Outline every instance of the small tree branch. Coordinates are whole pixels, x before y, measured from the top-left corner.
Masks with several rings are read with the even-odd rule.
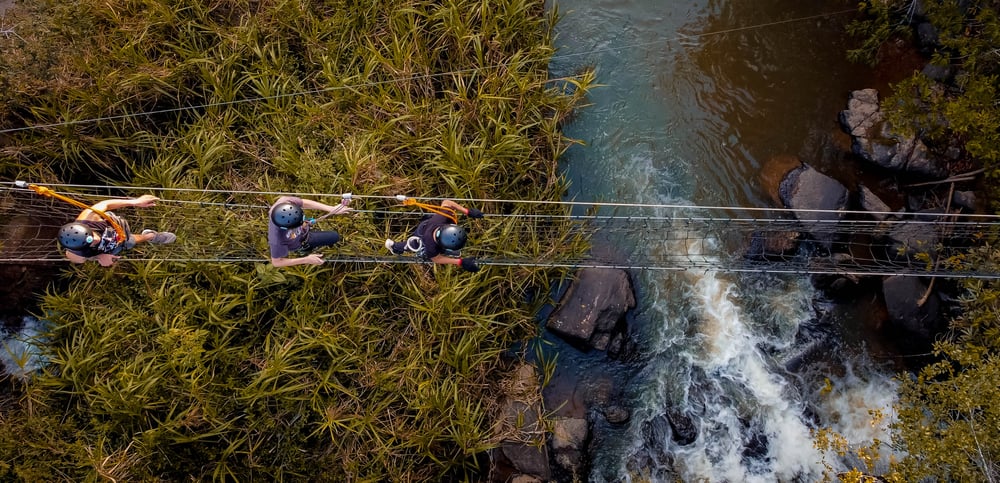
[[[914,187],[932,185],[944,183],[952,183],[966,181],[973,181],[975,176],[984,172],[984,168],[979,169],[964,173],[958,174],[942,180],[917,183],[907,185],[904,187]]]

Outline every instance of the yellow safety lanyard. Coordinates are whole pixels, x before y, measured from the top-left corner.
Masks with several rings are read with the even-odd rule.
[[[61,195],[49,188],[28,183],[27,187],[38,194],[60,200],[81,208],[85,210],[90,210],[96,213],[113,227],[116,233],[116,241],[120,243],[126,240],[127,236],[123,227],[109,215],[103,211],[94,208],[83,203],[65,196]]]
[[[438,205],[431,205],[418,202],[415,199],[407,198],[403,200],[403,206],[415,206],[428,211],[444,216],[452,221],[452,223],[457,224],[458,222],[454,209]]]

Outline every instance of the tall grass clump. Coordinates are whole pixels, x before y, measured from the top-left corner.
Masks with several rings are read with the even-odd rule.
[[[219,203],[266,206],[274,200],[258,191],[341,193],[519,200],[555,200],[565,191],[555,164],[566,145],[559,123],[582,103],[592,75],[554,81],[547,72],[554,15],[545,13],[542,0],[313,2],[295,1],[81,0],[20,5],[8,16],[20,37],[0,40],[0,129],[57,124],[0,134],[0,170],[6,178],[147,186],[162,197],[206,207],[202,210],[156,208],[129,213],[144,225],[166,228],[219,254],[266,256],[265,212],[227,211]],[[473,275],[449,266],[338,264],[278,270],[260,263],[148,262],[121,263],[112,269],[89,265],[66,268],[66,290],[48,292],[37,314],[50,321],[47,370],[9,390],[0,435],[0,476],[30,481],[169,480],[422,481],[484,474],[476,456],[503,438],[494,428],[511,348],[535,334],[534,311],[560,270],[493,266]],[[543,260],[578,256],[586,242],[564,225],[528,228],[512,217],[471,220],[472,254]],[[340,250],[373,256],[387,236],[404,234],[413,224],[395,218],[358,215],[327,220],[346,237]],[[555,206],[495,202],[479,207],[488,213],[558,213]],[[155,249],[171,258],[198,258],[180,243]],[[229,194],[158,191],[158,187],[230,190]],[[386,208],[371,200],[359,208]]]

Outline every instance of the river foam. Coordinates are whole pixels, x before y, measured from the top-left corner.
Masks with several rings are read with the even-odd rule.
[[[657,277],[661,286],[651,292],[656,297],[644,316],[662,321],[651,342],[654,355],[632,383],[636,397],[637,416],[627,431],[627,449],[617,458],[599,458],[596,464],[613,466],[617,470],[595,472],[595,481],[609,481],[622,477],[629,481],[698,481],[741,482],[816,481],[822,479],[825,460],[835,468],[846,469],[854,462],[823,454],[814,445],[812,430],[825,425],[856,445],[874,438],[889,439],[886,427],[891,417],[872,425],[871,409],[890,414],[896,392],[890,376],[865,363],[866,378],[857,377],[850,368],[863,362],[839,359],[837,363],[849,369],[844,374],[819,377],[822,369],[807,377],[788,373],[779,361],[804,349],[795,337],[799,326],[814,317],[810,302],[815,295],[808,281],[764,284],[756,290],[740,290],[736,282],[713,272],[648,276],[644,282],[652,284]],[[698,436],[690,442],[678,438],[676,418],[688,418]],[[669,248],[686,251],[689,257],[711,256],[698,252],[709,243]],[[665,426],[664,420],[670,421],[670,430],[651,431],[650,426]],[[826,378],[833,378],[832,391],[823,389]]]

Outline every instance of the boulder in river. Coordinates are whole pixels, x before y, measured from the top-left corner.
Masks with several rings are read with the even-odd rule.
[[[882,289],[889,318],[889,328],[897,332],[900,345],[910,350],[923,350],[930,347],[935,335],[943,328],[940,312],[940,299],[934,291],[928,293],[927,286],[918,277],[900,276],[891,276],[883,280]]]
[[[935,177],[945,175],[946,171],[936,157],[930,153],[927,147],[919,137],[898,132],[887,122],[880,109],[877,91],[872,89],[852,91],[848,104],[848,108],[840,113],[841,126],[852,136],[852,151],[863,159],[890,170]]]
[[[832,232],[828,230],[829,224],[824,222],[839,220],[843,214],[838,212],[848,209],[848,190],[838,181],[805,164],[799,168],[790,171],[781,184],[779,192],[784,205],[789,209],[798,210],[795,214],[802,224],[803,230],[811,235],[816,242],[828,249],[834,240]]]
[[[559,307],[550,317],[547,323],[548,328],[566,340],[578,346],[606,350],[614,336],[626,331],[624,319],[626,312],[636,304],[628,273],[619,269],[595,268],[586,268],[579,271],[575,280],[564,296]]]

